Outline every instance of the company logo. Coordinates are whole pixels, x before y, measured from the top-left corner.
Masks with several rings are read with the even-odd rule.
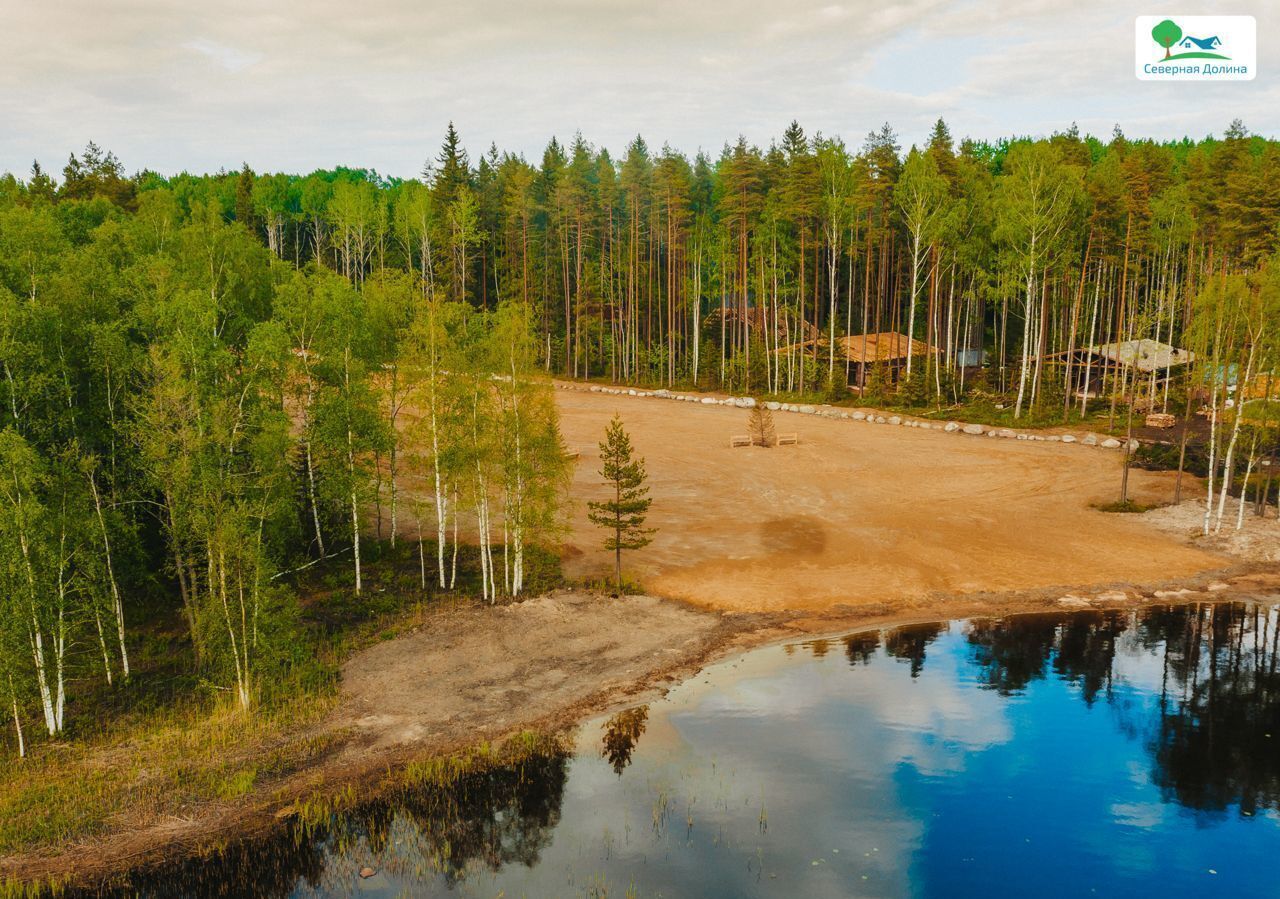
[[[1204,81],[1209,80],[1252,80],[1256,73],[1256,24],[1253,16],[1142,16],[1135,21],[1135,73],[1140,80]]]

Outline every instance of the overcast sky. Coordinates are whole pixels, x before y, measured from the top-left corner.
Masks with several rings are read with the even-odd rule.
[[[453,119],[473,157],[491,143],[536,159],[552,134],[567,139],[580,130],[590,142],[616,151],[638,132],[652,145],[715,152],[739,134],[764,147],[795,117],[807,130],[839,135],[854,146],[886,119],[910,145],[942,115],[958,137],[1046,134],[1077,121],[1083,130],[1106,135],[1117,121],[1129,136],[1180,137],[1219,133],[1237,116],[1255,133],[1280,135],[1280,3],[1275,0],[1199,0],[1167,9],[1129,0],[394,0],[7,0],[0,32],[0,169],[26,174],[34,158],[55,171],[90,138],[115,152],[129,169],[205,172],[248,162],[255,170],[300,172],[342,164],[410,177],[436,152],[448,120]],[[1133,74],[1133,20],[1138,14],[1254,14],[1258,27],[1258,77],[1253,82],[1171,84],[1138,81]]]

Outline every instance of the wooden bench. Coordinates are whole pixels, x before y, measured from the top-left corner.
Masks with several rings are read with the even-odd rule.
[[[777,434],[776,446],[793,445],[798,445],[798,434],[796,433]]]
[[[748,435],[734,435],[729,438],[729,444],[730,448],[747,447],[751,446],[753,442],[751,437]]]

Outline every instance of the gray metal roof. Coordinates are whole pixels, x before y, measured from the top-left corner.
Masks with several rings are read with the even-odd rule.
[[[1148,373],[1187,364],[1194,360],[1194,354],[1189,351],[1181,349],[1150,339],[1133,340],[1092,346],[1090,352],[1125,366],[1135,366],[1141,371]]]

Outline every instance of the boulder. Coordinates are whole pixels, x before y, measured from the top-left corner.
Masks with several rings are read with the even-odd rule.
[[[1062,439],[1062,437],[1058,435],[1049,435],[1041,439],[1043,439],[1048,442],[1060,442]]]
[[[887,423],[891,425],[898,425],[902,424],[902,418],[896,415],[888,417]]]
[[[1140,442],[1136,439],[1131,439],[1128,444],[1128,448],[1129,452],[1136,452],[1141,446]]]
[[[1092,446],[1096,446],[1098,443],[1098,439],[1096,435],[1092,434],[1088,434],[1080,441],[1083,445]]]
[[[705,397],[701,399],[701,403],[705,405],[712,405],[717,403],[716,399],[712,397]]]
[[[798,411],[804,414],[813,414],[817,411],[815,406],[809,405],[802,405],[798,407]]]
[[[963,433],[971,435],[980,435],[985,432],[985,428],[979,424],[967,424],[962,427]]]
[[[878,424],[884,424],[888,420],[883,416],[876,416],[873,421]]]
[[[756,399],[749,397],[742,397],[735,400],[735,405],[740,408],[754,408],[756,405]]]
[[[1119,448],[1122,444],[1117,438],[1108,438],[1101,442],[1101,447],[1110,449]]]
[[[636,396],[638,392],[634,389],[628,389],[628,394],[632,396]]]
[[[852,420],[859,421],[865,420],[867,418],[867,414],[862,411],[853,411],[849,416]]]
[[[654,391],[654,395],[661,397],[667,397],[671,395],[669,390],[665,388],[662,388]]]
[[[778,402],[774,401],[769,401],[764,404],[766,408],[771,411],[778,411],[782,408],[782,404]]]
[[[589,391],[595,393],[601,392],[601,387],[597,385],[593,385],[589,387]]]
[[[1003,428],[998,431],[998,437],[1009,439],[1013,439],[1019,436],[1016,432],[1008,428]]]
[[[943,430],[949,433],[955,432],[960,430],[961,426],[956,422],[948,422],[944,427],[943,425]]]
[[[1066,443],[1077,443],[1077,438],[1073,435],[1069,434],[1061,435],[1061,442]]]

